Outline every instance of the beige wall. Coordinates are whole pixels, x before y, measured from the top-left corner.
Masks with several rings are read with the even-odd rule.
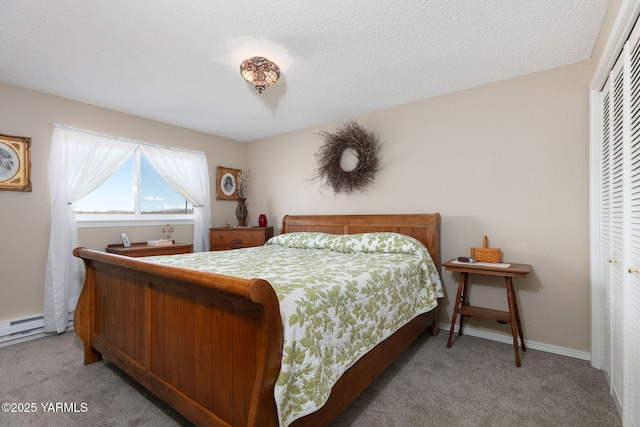
[[[588,87],[590,75],[589,61],[379,111],[357,117],[358,123],[378,134],[382,143],[382,170],[374,183],[363,193],[334,196],[330,189],[321,190],[319,181],[311,181],[315,165],[314,155],[323,142],[316,132],[335,130],[336,122],[248,143],[248,166],[257,178],[249,193],[249,211],[267,214],[271,224],[278,226],[284,214],[343,213],[418,213],[440,212],[442,216],[441,248],[443,260],[466,254],[471,246],[481,246],[481,235],[488,235],[490,246],[503,248],[505,261],[532,263],[533,273],[526,279],[516,281],[526,339],[586,352],[590,351],[589,260],[589,204]],[[500,281],[475,279],[469,297],[473,304],[500,309],[508,308],[504,287]],[[458,278],[456,274],[442,272],[446,293],[441,320],[449,324]],[[508,326],[472,318],[468,325],[490,332],[509,334]]]
[[[53,123],[58,123],[144,142],[205,152],[210,164],[210,178],[214,181],[217,165],[242,168],[246,157],[246,146],[230,140],[140,118],[5,84],[0,83],[0,133],[32,137],[31,151],[33,192],[27,193],[0,191],[0,216],[2,223],[0,254],[0,321],[43,313],[43,289],[50,225],[50,202],[48,178],[48,165]],[[125,230],[133,241],[143,241],[161,237],[159,227],[116,227],[96,229],[81,229],[79,233],[81,245],[96,249],[102,249],[109,243],[119,243],[119,233]],[[212,212],[214,225],[234,220],[234,203],[216,200],[212,192]],[[181,240],[192,239],[193,231],[191,226],[176,227],[175,238]],[[215,192],[215,183],[211,187]]]

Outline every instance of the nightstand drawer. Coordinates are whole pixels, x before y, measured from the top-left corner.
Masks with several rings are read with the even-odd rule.
[[[268,239],[273,236],[273,227],[247,227],[245,228],[210,228],[210,250],[224,250],[258,246],[264,245]]]
[[[252,230],[250,229],[246,231],[231,230],[225,231],[211,231],[211,242],[217,244],[227,244],[231,243],[236,244],[265,244],[265,233],[261,230]]]

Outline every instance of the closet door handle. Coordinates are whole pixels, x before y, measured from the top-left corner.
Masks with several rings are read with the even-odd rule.
[[[608,259],[609,263],[617,263],[618,261],[618,260],[614,258],[610,258]]]
[[[628,272],[632,274],[635,273],[639,273],[640,271],[640,269],[637,269],[630,267],[628,268]]]

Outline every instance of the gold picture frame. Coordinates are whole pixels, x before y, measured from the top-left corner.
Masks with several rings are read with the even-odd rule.
[[[241,178],[242,170],[218,166],[217,170],[216,189],[216,200],[237,200],[238,196],[238,185]]]
[[[0,190],[4,190],[28,192],[32,191],[30,175],[31,168],[30,153],[31,137],[12,136],[0,134]]]

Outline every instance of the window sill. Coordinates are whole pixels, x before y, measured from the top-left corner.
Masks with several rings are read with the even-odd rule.
[[[195,221],[193,216],[179,218],[168,216],[155,216],[152,218],[106,218],[102,217],[98,218],[78,218],[76,215],[76,223],[78,228],[91,228],[116,227],[156,226],[168,224],[175,225],[193,225]]]

